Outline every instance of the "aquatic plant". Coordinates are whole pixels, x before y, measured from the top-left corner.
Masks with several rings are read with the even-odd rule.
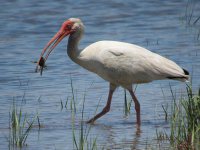
[[[70,109],[70,110],[75,112],[76,113],[77,108],[76,99],[78,99],[74,96],[76,96],[74,87],[73,82],[71,76],[70,79],[70,83],[71,93],[70,91],[71,95],[70,97],[69,95],[64,103],[62,99],[60,99],[60,106],[62,111],[65,106],[65,109]],[[69,105],[70,108],[68,108]]]
[[[33,124],[35,121],[36,117],[35,117],[31,119],[28,118],[27,113],[23,113],[22,108],[18,108],[14,100],[13,99],[13,104],[11,110],[9,114],[9,135],[8,139],[9,143],[9,148],[17,146],[18,147],[22,147],[27,144],[26,143],[27,138],[33,126]],[[39,121],[39,117],[37,116],[38,121]]]
[[[126,118],[130,113],[131,109],[131,107],[132,99],[128,99],[127,96],[125,88],[124,90],[124,114]],[[135,92],[137,88],[137,86],[136,84],[134,91]]]
[[[191,85],[187,85],[187,98],[182,98],[178,103],[175,99],[173,102],[171,118],[170,126],[171,124],[170,138],[169,138],[172,145],[178,149],[194,149],[198,147],[200,147],[200,87],[198,94],[193,94],[192,88]]]
[[[85,125],[84,120],[84,109],[85,97],[85,93],[84,96],[82,108],[81,115],[80,125],[80,128],[78,129],[79,133],[80,134],[76,135],[75,122],[75,116],[76,110],[73,109],[71,112],[72,124],[72,132],[74,148],[78,150],[98,150],[97,145],[96,140],[97,142],[97,137],[93,138],[89,138],[89,134],[91,130],[92,125],[91,124]]]
[[[131,103],[132,101],[127,99],[126,91],[124,88],[124,113],[125,117],[129,115],[130,113],[131,107]]]
[[[83,97],[80,102],[78,102],[77,93],[75,92],[76,90],[73,83],[73,80],[70,76],[70,87],[71,89],[70,96],[68,96],[66,102],[61,99],[60,102],[61,110],[64,108],[71,111],[71,121],[72,133],[73,149],[80,150],[96,150],[100,148],[97,145],[97,136],[91,136],[90,131],[91,133],[92,125],[90,124],[86,124],[84,120],[84,113],[85,99],[87,91],[87,88],[85,91]],[[76,122],[77,118],[79,120],[80,124],[77,125]],[[99,102],[98,104],[95,113],[95,115],[99,106]],[[100,103],[100,100],[99,101]]]
[[[173,91],[171,86],[170,85],[170,90],[173,98],[172,102],[170,115],[168,114],[166,115],[170,116],[170,118],[169,122],[170,128],[169,132],[162,130],[156,131],[156,136],[159,143],[165,141],[165,143],[169,142],[171,148],[181,150],[196,149],[200,148],[200,87],[197,94],[194,94],[191,85],[187,85],[186,89],[187,93],[187,94],[185,98],[182,94],[180,100],[177,100],[174,92]],[[164,109],[163,109],[165,113],[167,113],[168,112]]]

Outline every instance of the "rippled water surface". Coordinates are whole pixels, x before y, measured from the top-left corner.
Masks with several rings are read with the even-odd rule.
[[[33,62],[37,60],[43,47],[58,30],[63,21],[71,17],[76,17],[81,18],[85,25],[85,35],[79,46],[83,48],[92,43],[101,40],[111,40],[122,41],[137,44],[173,60],[186,69],[192,74],[194,89],[200,86],[200,39],[198,40],[199,25],[192,27],[188,27],[185,19],[187,0],[170,0],[166,1],[156,0],[143,1],[139,0],[130,1],[118,0],[117,1],[111,0],[94,1],[90,0],[80,1],[69,0],[45,1],[37,0],[33,1],[19,0],[2,0],[0,7],[0,117],[0,149],[8,149],[8,143],[7,139],[9,131],[9,112],[14,99],[20,107],[22,104],[23,112],[27,112],[28,116],[33,116],[38,113],[42,127],[39,131],[37,126],[33,128],[26,142],[27,146],[23,149],[73,149],[71,111],[65,108],[61,109],[61,101],[65,104],[66,101],[72,97],[71,86],[70,84],[72,79],[76,100],[77,113],[75,117],[75,122],[76,136],[79,137],[79,132],[82,106],[85,92],[86,93],[85,100],[84,121],[92,117],[98,105],[98,112],[103,108],[106,103],[108,88],[108,83],[96,75],[85,70],[70,60],[66,53],[67,38],[62,41],[49,58],[47,63],[48,67],[44,72],[42,76],[34,72],[35,66]],[[185,91],[185,84],[179,82],[166,80],[164,81],[157,81],[147,84],[138,85],[136,93],[141,105],[141,116],[142,120],[141,133],[137,134],[135,123],[135,112],[132,105],[131,113],[128,117],[124,117],[124,91],[120,87],[114,94],[111,110],[108,114],[100,119],[91,127],[90,137],[97,137],[97,145],[106,149],[145,149],[146,145],[154,143],[156,128],[163,127],[168,129],[168,125],[164,120],[163,111],[161,105],[171,104],[171,97],[169,83],[177,94]],[[194,16],[200,13],[200,2],[196,1]],[[165,92],[163,97],[162,89]]]

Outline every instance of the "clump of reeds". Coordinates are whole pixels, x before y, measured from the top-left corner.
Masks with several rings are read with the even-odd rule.
[[[131,111],[131,109],[132,97],[131,99],[127,98],[126,89],[124,89],[124,114],[126,118],[130,113]],[[137,86],[136,84],[134,91],[135,92],[137,88]]]
[[[84,121],[84,108],[86,92],[85,90],[82,101],[78,103],[77,102],[77,97],[74,86],[72,80],[72,78],[70,78],[71,96],[66,99],[65,105],[61,99],[61,108],[62,110],[64,106],[67,110],[69,105],[69,109],[71,112],[71,118],[72,124],[71,122],[72,128],[72,135],[73,145],[73,149],[80,150],[96,150],[100,148],[97,145],[97,136],[93,137],[90,135],[92,125],[90,124],[86,124]],[[76,123],[77,117],[78,117],[80,124],[77,129]],[[80,106],[81,103],[82,103],[82,109],[80,110],[78,106]],[[79,115],[81,115],[80,117],[79,119]],[[97,107],[98,109],[98,106]]]
[[[129,115],[131,110],[131,103],[132,101],[128,99],[127,98],[126,90],[124,88],[124,113],[125,117]]]
[[[85,95],[84,93],[84,98],[82,108],[81,114],[80,127],[78,130],[78,136],[76,133],[77,130],[75,128],[75,116],[76,110],[74,109],[72,109],[71,113],[72,119],[72,132],[74,148],[78,150],[97,150],[97,145],[96,140],[97,142],[97,137],[93,138],[89,138],[89,134],[91,130],[91,126],[90,124],[86,125],[84,122],[84,107],[85,99]],[[72,107],[74,108],[76,107]]]
[[[27,114],[28,113],[23,113],[22,108],[18,108],[14,100],[13,103],[11,110],[9,114],[9,135],[8,140],[10,149],[12,147],[18,146],[16,147],[22,147],[27,144],[26,143],[27,138],[33,126],[33,124],[36,118],[30,119],[29,121]]]
[[[200,149],[200,88],[198,94],[194,94],[192,90],[192,87],[188,85],[187,88],[187,98],[182,98],[178,103],[174,98],[172,108],[171,121],[170,125],[171,125],[170,129],[171,129],[169,138],[172,145],[174,147],[178,149],[196,149],[198,146]]]

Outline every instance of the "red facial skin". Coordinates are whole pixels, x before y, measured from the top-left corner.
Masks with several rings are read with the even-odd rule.
[[[68,20],[66,21],[62,24],[62,25],[60,29],[47,44],[44,48],[42,52],[38,62],[37,61],[36,72],[38,71],[38,66],[40,66],[40,68],[42,71],[45,64],[45,62],[50,54],[53,50],[60,42],[63,38],[72,33],[75,31],[72,27],[74,23],[72,21]],[[44,59],[43,55],[46,53],[47,53]]]

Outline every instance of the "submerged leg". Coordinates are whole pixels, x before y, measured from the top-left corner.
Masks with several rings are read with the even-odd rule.
[[[86,122],[89,123],[94,123],[95,119],[96,120],[108,112],[109,112],[111,104],[112,97],[114,90],[115,92],[116,87],[114,84],[113,86],[110,82],[110,86],[108,98],[106,106],[104,107],[102,111],[88,121]]]
[[[134,93],[132,89],[133,88],[129,89],[129,92],[132,97],[133,100],[135,104],[136,115],[137,119],[137,124],[140,125],[141,124],[140,115],[140,104],[137,99],[137,98]]]

